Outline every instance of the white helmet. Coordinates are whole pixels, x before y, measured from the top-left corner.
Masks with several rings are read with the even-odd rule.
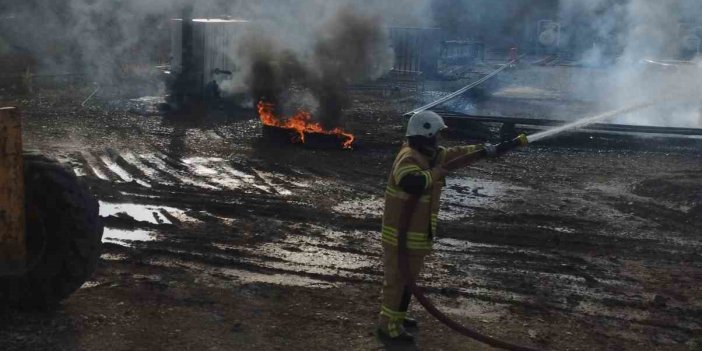
[[[447,128],[442,117],[436,113],[431,111],[423,111],[412,116],[409,121],[406,135],[407,137],[414,136],[421,136],[431,138],[437,135],[439,131]]]

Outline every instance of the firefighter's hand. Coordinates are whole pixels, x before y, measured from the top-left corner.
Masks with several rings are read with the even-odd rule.
[[[515,139],[519,142],[519,146],[528,146],[529,142],[528,138],[526,134],[522,133]]]

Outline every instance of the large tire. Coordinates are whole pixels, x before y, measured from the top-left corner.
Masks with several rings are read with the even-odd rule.
[[[100,254],[103,226],[99,214],[99,204],[73,173],[54,161],[42,156],[33,154],[24,154],[24,163],[27,225],[26,232],[29,270],[23,275],[11,277],[0,277],[0,299],[10,306],[33,309],[52,308],[80,287],[94,273]]]

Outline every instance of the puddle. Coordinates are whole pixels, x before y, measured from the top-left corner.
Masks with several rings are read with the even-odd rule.
[[[162,112],[159,108],[160,105],[165,103],[165,97],[161,96],[145,96],[140,98],[130,99],[129,102],[130,112],[135,113],[146,116],[153,115],[158,115],[162,113]]]
[[[455,299],[456,307],[446,306],[442,306],[443,311],[449,315],[466,317],[478,320],[482,323],[499,323],[505,316],[509,314],[509,309],[510,305],[497,303],[487,302],[459,297],[460,298]]]
[[[214,176],[220,174],[215,170],[206,166],[205,166],[217,161],[222,161],[221,159],[215,158],[202,158],[196,157],[198,158],[194,158],[182,159],[183,163],[191,167],[195,172],[197,174],[201,176]]]
[[[264,253],[268,256],[284,260],[291,263],[308,267],[310,266],[329,269],[349,269],[351,270],[372,267],[374,263],[368,261],[367,257],[362,255],[306,245],[297,245],[293,242],[275,242],[263,244],[257,250]]]
[[[152,195],[142,194],[124,191],[119,191],[120,195],[129,197],[147,199],[162,199],[162,197],[157,195]]]
[[[441,200],[442,207],[439,216],[439,220],[458,220],[472,215],[472,208],[481,207],[496,208],[501,201],[501,197],[512,191],[524,191],[529,189],[509,185],[504,183],[488,180],[463,177],[464,178],[448,178],[446,187],[444,189]],[[371,197],[366,199],[360,199],[343,202],[331,208],[336,212],[346,214],[361,219],[369,217],[382,217],[384,202],[384,197]]]
[[[463,253],[470,249],[479,248],[506,248],[507,246],[488,244],[478,243],[462,240],[450,238],[440,238],[435,241],[435,249],[438,251],[452,252],[456,252]]]
[[[240,284],[246,284],[259,283],[301,287],[308,287],[324,289],[333,288],[337,286],[333,283],[300,275],[280,273],[271,273],[255,272],[241,269],[231,268],[220,268],[212,270],[212,268],[196,263],[184,261],[176,262],[169,260],[158,259],[151,261],[151,264],[164,267],[178,268],[181,269],[185,267],[205,273],[206,272],[216,273],[218,277],[225,277],[229,280],[232,280]]]
[[[131,165],[135,167],[150,179],[157,179],[159,184],[168,185],[173,185],[173,183],[165,180],[159,176],[158,171],[142,163],[140,159],[134,154],[128,151],[127,153],[120,154],[122,158]]]
[[[114,173],[124,181],[126,182],[130,182],[134,180],[130,174],[125,170],[105,155],[101,155],[100,159],[107,168]]]
[[[274,184],[274,180],[280,177],[275,174],[254,170],[256,175],[246,173],[232,167],[227,160],[220,158],[214,158],[194,157],[181,160],[190,169],[192,173],[202,178],[206,178],[208,182],[230,189],[239,189],[243,187],[252,187],[265,192],[274,192],[286,196],[293,194],[290,191]]]
[[[130,173],[115,162],[107,156],[105,154],[99,158],[107,168],[125,182],[132,182],[134,181],[140,185],[151,189],[151,185],[144,181],[134,178]]]
[[[181,183],[202,188],[212,190],[220,190],[219,188],[201,181],[192,178],[184,174],[178,170],[170,166],[164,161],[165,155],[148,154],[139,155],[139,158],[152,165],[162,172],[170,175],[177,178]]]
[[[165,97],[161,96],[143,96],[143,97],[131,99],[130,101],[140,103],[147,103],[152,104],[165,103],[166,101]]]
[[[288,197],[294,193],[281,184],[290,184],[296,187],[309,187],[309,183],[301,182],[295,182],[282,175],[265,171],[253,170],[248,173],[234,168],[228,159],[213,157],[192,157],[179,160],[173,160],[161,153],[136,154],[129,152],[121,153],[121,158],[127,163],[140,171],[144,175],[134,175],[124,168],[108,155],[94,155],[85,151],[82,155],[86,165],[83,169],[76,166],[74,172],[79,176],[90,174],[103,180],[129,183],[134,182],[144,187],[151,188],[152,184],[167,185],[174,185],[173,178],[178,180],[175,182],[210,190],[237,189],[254,189],[268,193],[276,193]],[[281,183],[282,178],[287,180]]]
[[[127,203],[112,203],[100,201],[100,216],[104,217],[115,216],[121,213],[123,213],[134,219],[135,221],[146,222],[153,224],[174,224],[167,217],[163,215],[164,210],[170,215],[182,221],[191,222],[196,222],[197,220],[185,214],[183,210],[171,207],[163,206],[147,205]]]
[[[77,167],[74,167],[72,168],[75,175],[80,178],[81,177],[89,176],[88,175],[87,171],[86,173],[82,168]]]
[[[97,281],[87,281],[79,288],[82,289],[89,289],[93,288],[98,287],[104,284],[104,283]]]
[[[290,226],[294,234],[290,234],[279,242],[289,248],[312,246],[319,248],[333,248],[335,247],[347,249],[352,248],[360,251],[377,252],[380,250],[380,222],[378,222],[378,229],[369,231],[364,230],[342,231],[336,231],[324,227],[311,224],[294,224]],[[333,252],[342,251],[346,250],[334,250]]]
[[[220,169],[226,161],[220,158],[208,158],[196,157],[183,159],[182,162],[189,167],[194,174],[200,177],[207,178],[209,182],[231,189],[239,189],[245,181],[241,179],[247,179],[247,175],[242,172],[237,172],[242,175],[236,174],[225,174],[230,173]],[[248,176],[252,179],[253,179],[253,176]]]
[[[312,274],[329,277],[358,279],[365,280],[369,279],[364,271],[377,267],[378,261],[374,259],[369,260],[368,255],[363,253],[370,233],[363,233],[363,240],[359,240],[357,245],[350,241],[355,235],[333,232],[325,232],[323,238],[316,235],[290,235],[281,241],[266,243],[256,247],[243,247],[216,243],[212,245],[222,250],[232,249],[245,252],[249,255],[242,256],[238,255],[232,256],[225,254],[228,259],[234,259],[258,266],[276,270],[289,272],[281,277],[299,277],[299,273]],[[369,252],[378,252],[380,245],[380,240],[371,240],[378,245]],[[349,252],[349,246],[357,246],[358,252]],[[334,250],[335,246],[342,250]],[[374,239],[379,237],[374,235]]]
[[[86,152],[81,152],[81,154],[90,170],[95,176],[103,180],[110,181],[111,179],[101,170],[95,165],[98,163],[97,161],[90,153]]]
[[[237,177],[244,182],[255,188],[256,188],[265,192],[270,192],[269,186],[261,185],[256,183],[256,177],[252,175],[239,171],[228,165],[222,166],[222,170],[229,174],[234,175],[232,176]]]
[[[497,208],[503,196],[512,191],[524,191],[529,189],[510,185],[500,182],[488,180],[464,177],[459,178],[451,177],[447,179],[447,184],[444,190],[442,198],[442,208],[438,218],[445,220],[458,220],[472,215],[472,208],[478,207],[485,208]]]
[[[273,180],[276,176],[275,174],[267,172],[256,170],[254,168],[254,171],[259,177],[265,181],[267,185],[274,189],[277,193],[283,196],[288,196],[293,195],[291,191],[281,186],[274,184]]]
[[[366,199],[360,199],[343,202],[331,208],[333,211],[344,214],[360,219],[365,219],[368,217],[380,217],[383,215],[384,205],[384,198],[378,197],[373,197]]]
[[[152,232],[144,230],[126,230],[110,228],[105,228],[104,230],[102,242],[105,243],[111,243],[123,246],[129,247],[131,243],[135,242],[139,242],[156,241],[156,235]]]
[[[103,253],[100,257],[100,259],[108,261],[123,261],[128,259],[129,257],[128,256],[124,254],[112,253]],[[103,243],[105,238],[103,234]]]
[[[569,234],[573,234],[577,232],[573,229],[565,227],[544,226],[538,226],[538,228],[545,229],[561,233]]]
[[[228,276],[233,278],[241,283],[247,284],[254,283],[261,283],[287,286],[308,287],[314,288],[327,289],[335,287],[333,283],[302,276],[289,274],[268,274],[242,270],[225,268],[218,271],[223,275]]]

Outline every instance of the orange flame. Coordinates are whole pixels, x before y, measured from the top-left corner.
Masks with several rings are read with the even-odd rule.
[[[280,118],[274,114],[274,104],[261,101],[258,104],[258,110],[259,116],[263,124],[267,126],[275,127],[294,130],[298,135],[292,141],[295,143],[305,143],[305,133],[314,133],[319,134],[334,135],[342,137],[346,139],[341,146],[350,150],[355,139],[354,135],[344,131],[340,128],[336,128],[329,130],[325,130],[320,124],[313,121],[311,113],[300,110],[296,114],[289,118]]]

